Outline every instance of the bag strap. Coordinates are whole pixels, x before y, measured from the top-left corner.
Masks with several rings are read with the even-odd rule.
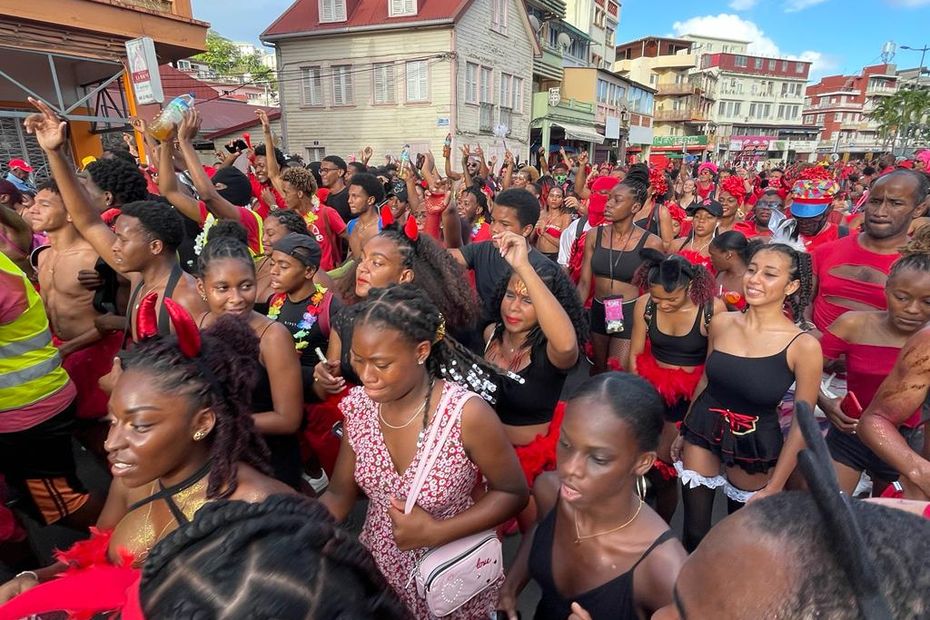
[[[331,291],[327,291],[321,303],[319,318],[318,322],[319,322],[321,332],[324,338],[328,341],[331,331],[331,318],[330,314],[333,295]]]
[[[430,432],[423,449],[423,454],[417,468],[410,490],[406,499],[404,513],[410,514],[429,473],[439,456],[441,450],[449,436],[454,425],[458,422],[463,406],[459,406],[457,410],[449,414],[450,418],[440,434],[439,432],[440,420],[436,419],[432,420]],[[442,388],[445,393],[441,399],[436,410],[436,417],[441,416],[448,406],[452,390],[446,391],[446,385]]]

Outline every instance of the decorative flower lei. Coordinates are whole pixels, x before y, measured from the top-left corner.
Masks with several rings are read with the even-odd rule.
[[[315,292],[311,297],[304,314],[301,320],[298,324],[298,331],[293,334],[295,342],[295,350],[300,351],[306,349],[309,343],[305,339],[316,322],[321,311],[321,304],[327,291],[327,289],[319,284],[315,284]],[[267,317],[273,320],[277,320],[287,296],[286,293],[279,293],[274,295],[269,305]]]
[[[479,216],[472,228],[471,233],[471,237],[474,238],[479,232],[481,228],[485,223],[485,219],[483,216]]]

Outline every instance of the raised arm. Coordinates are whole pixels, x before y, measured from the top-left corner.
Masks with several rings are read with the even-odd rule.
[[[457,249],[463,245],[462,238],[461,222],[456,205],[456,197],[451,188],[446,197],[446,206],[442,214],[443,234],[446,246],[451,250],[456,250],[453,254],[462,255]]]
[[[443,151],[444,162],[445,172],[446,177],[454,181],[460,180],[462,177],[462,175],[453,171],[451,164],[451,147],[444,146]]]
[[[587,185],[587,175],[588,153],[584,152],[577,157],[577,168],[575,178],[575,192],[578,197],[583,200],[588,198],[590,195],[590,191]]]
[[[280,192],[284,192],[283,183],[281,176],[281,170],[275,155],[275,148],[274,139],[269,119],[265,110],[260,109],[256,111],[256,115],[261,122],[263,131],[266,154],[266,169],[268,177],[271,181],[273,186]]]
[[[121,271],[121,266],[116,260],[111,249],[116,236],[101,218],[94,203],[79,181],[72,164],[65,155],[67,140],[67,122],[61,120],[45,103],[30,97],[28,101],[39,111],[27,117],[24,123],[27,133],[34,135],[47,157],[52,175],[55,179],[60,191],[65,207],[72,219],[73,223],[83,237],[91,244],[98,255],[102,258],[116,271]]]
[[[463,171],[461,178],[464,180],[465,187],[472,187],[473,181],[468,169],[468,163],[471,153],[469,145],[464,145],[461,150],[463,155],[462,161]]]
[[[514,160],[513,153],[509,150],[505,150],[505,157],[502,170],[502,185],[503,189],[507,189],[511,187],[514,168]]]
[[[173,163],[173,148],[171,139],[167,139],[159,145],[158,167],[160,172],[158,176],[159,191],[182,215],[200,224],[200,212],[197,200],[180,190]]]
[[[540,327],[547,340],[547,356],[554,367],[562,369],[572,368],[577,362],[579,353],[576,332],[571,320],[563,306],[540,277],[529,261],[528,257],[529,245],[525,238],[513,232],[504,232],[493,239],[501,251],[504,258],[524,284],[528,295],[536,312]]]
[[[482,148],[479,143],[476,147],[475,151],[479,158],[479,175],[487,180],[491,172],[487,164],[484,153]]]
[[[539,167],[539,172],[542,177],[549,174],[548,156],[546,148],[541,146],[537,153],[537,160]]]
[[[930,499],[930,463],[910,447],[897,428],[923,406],[930,388],[930,357],[926,354],[930,348],[930,330],[924,329],[912,337],[904,346],[891,372],[883,382],[874,398],[863,414],[858,425],[858,433],[864,443],[909,481],[918,487],[925,497],[916,499]]]
[[[193,140],[199,131],[202,120],[197,109],[190,109],[184,116],[178,129],[178,137],[181,153],[184,159],[186,169],[200,198],[204,201],[209,211],[218,219],[227,219],[239,221],[239,207],[233,205],[220,195],[200,163],[197,153],[193,146]],[[199,222],[199,206],[197,217]],[[274,159],[272,155],[269,159]]]

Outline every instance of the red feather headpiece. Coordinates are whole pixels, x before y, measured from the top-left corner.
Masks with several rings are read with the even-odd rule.
[[[720,183],[721,191],[726,192],[735,197],[741,205],[745,202],[746,192],[744,182],[742,178],[736,175],[732,175]]]
[[[668,190],[668,182],[665,172],[655,167],[651,167],[649,173],[649,178],[652,194],[656,196],[664,196]]]
[[[199,329],[191,316],[184,307],[169,298],[164,298],[163,303],[178,339],[179,348],[184,355],[190,358],[196,357],[201,352],[201,338]],[[140,303],[137,315],[137,330],[140,340],[158,335],[157,314],[155,308],[158,296],[157,291],[150,291]]]
[[[404,234],[412,241],[417,241],[419,236],[419,230],[416,219],[410,214],[407,219],[407,220],[404,226]]]
[[[385,203],[380,209],[380,213],[382,228],[388,227],[394,223],[394,218],[393,213],[390,208],[389,204]]]

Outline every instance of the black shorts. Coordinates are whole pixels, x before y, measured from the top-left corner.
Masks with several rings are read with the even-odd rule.
[[[887,482],[896,481],[899,477],[899,473],[879,457],[861,441],[858,435],[844,433],[831,425],[827,433],[826,440],[832,459],[857,471],[866,472],[874,478]],[[899,432],[907,440],[914,434],[915,429],[902,427]]]
[[[681,432],[685,440],[716,455],[726,467],[736,466],[751,474],[764,473],[770,470],[777,462],[784,440],[780,426],[777,411],[736,414],[745,416],[731,421],[722,413],[710,409],[726,409],[705,390],[694,404],[689,415],[682,423]]]
[[[598,334],[626,340],[630,340],[632,332],[636,299],[626,301],[622,304],[624,328],[619,332],[608,334],[606,325],[605,308],[604,302],[595,298],[592,301],[590,312],[590,328],[592,332]]]

